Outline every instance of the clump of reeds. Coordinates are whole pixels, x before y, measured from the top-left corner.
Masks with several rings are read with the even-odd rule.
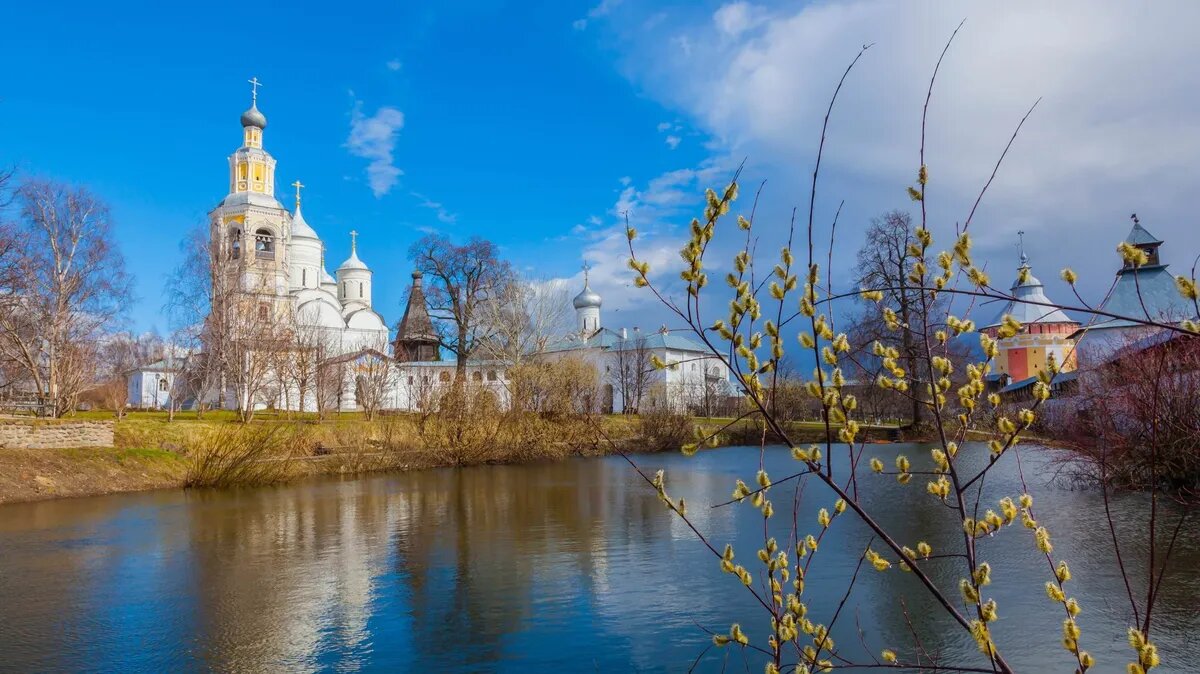
[[[258,486],[277,483],[287,480],[296,473],[296,457],[302,453],[305,442],[303,431],[295,427],[276,425],[228,425],[192,437],[185,446],[185,455],[188,461],[188,467],[184,483],[186,487],[215,487]]]

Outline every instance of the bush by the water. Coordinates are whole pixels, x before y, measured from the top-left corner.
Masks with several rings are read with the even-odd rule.
[[[304,452],[307,443],[304,432],[300,427],[276,425],[229,425],[220,425],[207,433],[194,434],[184,447],[188,467],[184,482],[186,487],[217,487],[266,485],[285,481],[294,475],[296,457]]]

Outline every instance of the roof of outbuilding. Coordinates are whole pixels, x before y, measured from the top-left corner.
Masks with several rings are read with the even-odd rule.
[[[564,339],[549,345],[546,352],[557,352],[596,348],[604,350],[625,350],[638,348],[641,340],[644,349],[665,349],[678,351],[707,352],[708,348],[690,335],[659,331],[652,333],[635,333],[624,338],[619,333],[607,328],[602,328],[585,339],[576,337]]]
[[[1005,315],[1010,315],[1022,324],[1039,323],[1077,323],[1061,310],[1057,308],[1045,293],[1043,284],[1033,275],[1030,267],[1023,257],[1022,263],[1018,270],[1018,275],[1011,288],[1012,300],[1008,301],[992,322],[984,327],[994,327],[1001,324]],[[1025,277],[1022,282],[1021,275]]]
[[[1188,318],[1195,318],[1195,310],[1179,293],[1174,276],[1165,265],[1128,270],[1120,275],[1110,294],[1100,308],[1106,312],[1123,316],[1173,323]],[[1122,318],[1102,318],[1089,329],[1099,330],[1140,325],[1136,322]]]
[[[186,362],[186,358],[181,357],[170,359],[160,359],[153,362],[136,367],[133,371],[164,372],[174,372],[182,370]]]

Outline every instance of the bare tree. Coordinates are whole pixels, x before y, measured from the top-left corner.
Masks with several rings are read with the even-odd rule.
[[[319,419],[323,420],[327,418],[330,412],[340,411],[341,401],[346,376],[347,364],[336,356],[339,355],[339,344],[335,335],[326,331],[316,331],[308,335],[309,342],[305,347],[311,349],[315,367],[313,382],[314,403]]]
[[[385,354],[375,349],[367,349],[354,362],[356,402],[368,421],[374,420],[379,411],[385,406],[393,375],[394,360]]]
[[[113,411],[118,419],[123,417],[129,402],[129,378],[132,371],[139,366],[162,359],[165,353],[165,346],[157,334],[151,333],[136,336],[130,333],[119,333],[103,341],[97,349],[98,365],[97,371],[98,383],[94,390],[85,395],[85,399]]]
[[[209,322],[209,315],[213,306],[214,292],[224,294],[224,274],[220,271],[221,257],[213,250],[208,227],[204,226],[192,229],[179,244],[183,259],[168,278],[164,291],[165,297],[164,311],[171,329],[171,342],[193,355],[187,359],[183,378],[196,404],[197,415],[201,417],[210,403],[221,404],[225,392],[221,389],[221,369],[224,340],[216,325]]]
[[[518,364],[529,358],[542,354],[552,341],[568,333],[571,326],[570,300],[567,288],[561,281],[513,277],[497,291],[495,301],[482,303],[481,313],[491,338],[480,344],[480,351],[483,355],[512,364]]]
[[[913,335],[922,333],[923,327],[915,324],[921,317],[931,315],[932,311],[922,311],[922,303],[932,303],[931,295],[912,280],[915,265],[921,260],[919,244],[913,234],[914,229],[909,214],[898,210],[893,210],[873,219],[865,235],[865,242],[857,253],[858,285],[863,289],[882,292],[884,297],[881,305],[892,310],[902,325],[912,328],[898,331],[889,330],[878,312],[866,312],[869,319],[857,326],[858,336],[898,348],[906,371],[916,378],[922,370],[920,347]],[[921,423],[924,405],[915,396],[911,396],[910,408],[911,424],[918,427]]]
[[[7,253],[20,276],[6,310],[0,313],[0,357],[17,365],[58,416],[73,410],[80,394],[96,382],[97,341],[115,326],[118,316],[131,301],[130,278],[125,272],[123,258],[112,244],[108,208],[87,190],[44,180],[29,180],[16,189],[21,216],[14,227],[16,236]]]
[[[226,396],[230,396],[242,422],[251,421],[258,406],[278,402],[287,392],[285,373],[295,339],[290,308],[277,297],[266,274],[246,272],[248,260],[241,257],[236,248],[224,248],[216,243],[210,231],[202,227],[188,234],[182,244],[184,259],[169,280],[167,287],[167,309],[173,328],[173,339],[188,345],[189,349],[202,348],[203,358],[195,358],[190,375],[200,390],[199,400],[215,399],[217,407],[226,407]]]
[[[607,354],[606,378],[616,391],[622,401],[622,413],[627,414],[638,414],[643,401],[653,382],[660,378],[660,373],[651,363],[651,351],[647,344],[645,337],[639,334],[631,339],[623,340]]]
[[[430,282],[426,290],[427,303],[433,317],[440,325],[442,345],[455,354],[457,359],[456,381],[464,381],[467,361],[475,355],[478,349],[493,338],[495,326],[487,320],[486,304],[500,299],[513,282],[514,277],[510,264],[499,258],[495,244],[477,237],[460,246],[439,235],[429,234],[418,241],[410,248],[409,257]]]

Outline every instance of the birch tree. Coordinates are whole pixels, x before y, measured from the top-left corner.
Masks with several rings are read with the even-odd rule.
[[[80,394],[96,383],[97,351],[98,339],[115,329],[122,311],[131,303],[130,278],[125,270],[123,257],[114,245],[108,208],[88,190],[55,182],[37,179],[26,181],[16,189],[17,219],[0,238],[3,258],[6,309],[0,312],[0,356],[20,370],[57,417],[73,410]]]

